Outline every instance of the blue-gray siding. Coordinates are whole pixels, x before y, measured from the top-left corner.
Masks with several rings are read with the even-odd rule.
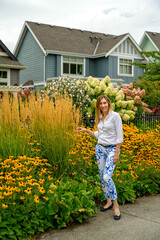
[[[55,55],[50,55],[52,54],[46,56],[46,63],[45,61],[46,69],[45,77],[46,79],[49,78],[56,77],[57,75],[57,56]]]
[[[20,70],[15,69],[11,69],[11,73],[10,71],[11,76],[9,77],[11,77],[10,84],[12,86],[17,85],[18,87],[19,83],[19,74]]]
[[[20,72],[20,84],[24,84],[26,82],[31,80],[35,83],[44,82],[44,54],[40,47],[32,35],[29,30],[27,30],[19,51],[17,57],[20,62],[28,68]]]
[[[61,76],[61,56],[59,55],[50,54],[46,56],[46,60],[45,64],[46,68],[45,79],[51,78],[54,77]]]
[[[118,57],[116,56],[108,56],[107,58],[103,57],[95,59],[86,59],[86,76],[91,76],[95,77],[104,78],[107,74],[110,78],[115,79],[121,79],[125,81],[123,82],[127,84],[133,81],[139,76],[143,74],[143,70],[138,68],[137,69],[137,66],[132,67],[134,68],[134,72],[133,77],[121,76],[118,75]],[[133,61],[141,62],[141,59],[136,59]]]

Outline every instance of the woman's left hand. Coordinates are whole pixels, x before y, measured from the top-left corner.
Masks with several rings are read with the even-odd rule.
[[[120,155],[116,154],[115,153],[114,157],[113,161],[114,159],[114,164],[117,164],[119,160],[119,156]]]

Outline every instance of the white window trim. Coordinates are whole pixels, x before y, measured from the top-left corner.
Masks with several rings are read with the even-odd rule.
[[[5,52],[0,52],[0,56],[4,56],[8,57],[9,55]]]
[[[134,65],[130,66],[132,67],[132,74],[124,74],[120,73],[120,68],[119,70],[120,64],[120,59],[123,59],[132,60],[132,64],[134,60],[133,58],[129,58],[125,56],[120,56],[122,57],[118,57],[118,64],[117,68],[118,66],[117,72],[118,74],[116,75],[120,76],[133,77],[134,77]]]
[[[10,69],[0,69],[0,71],[7,71],[7,79],[2,78],[1,77],[0,82],[5,83],[7,83],[7,86],[10,86]]]
[[[122,58],[125,58],[128,59],[126,58],[131,59],[145,59],[143,57],[139,55],[127,54],[123,55],[125,54],[123,53],[112,52],[114,53],[110,54],[110,56],[114,56]]]
[[[85,70],[86,72],[85,65],[85,58],[76,56],[77,57],[73,56],[64,55],[62,56],[61,57],[61,76],[68,76],[73,78],[76,77],[74,78],[80,77],[78,78],[83,77],[85,76]],[[83,59],[83,63],[81,63],[83,67],[83,72],[80,76],[80,74],[67,74],[63,73],[63,59],[64,57],[68,57],[81,58]]]

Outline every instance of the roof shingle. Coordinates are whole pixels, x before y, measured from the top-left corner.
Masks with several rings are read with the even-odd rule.
[[[0,65],[4,65],[17,66],[17,68],[22,67],[20,68],[25,68],[24,65],[23,65],[17,60],[13,60],[9,57],[0,56]]]
[[[56,26],[53,25],[41,24],[33,22],[28,21],[25,23],[27,23],[44,49],[45,50],[55,51],[66,52],[82,54],[93,55],[97,46],[96,54],[102,54],[107,52],[113,48],[126,34],[121,35],[116,37],[112,35],[101,33],[82,30]],[[99,45],[96,44],[99,42]]]
[[[155,32],[151,32],[147,31],[146,32],[155,44],[158,48],[160,52],[160,33]]]

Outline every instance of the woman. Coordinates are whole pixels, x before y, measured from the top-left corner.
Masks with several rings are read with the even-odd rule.
[[[93,136],[95,136],[98,140],[95,150],[101,179],[102,186],[105,198],[106,198],[106,205],[99,210],[106,211],[114,207],[114,220],[120,220],[121,216],[117,199],[117,194],[115,185],[112,179],[112,175],[117,162],[119,161],[120,146],[123,141],[122,121],[119,114],[111,110],[111,101],[106,95],[102,95],[98,97],[96,105],[96,124],[98,124],[98,131],[94,132],[88,129],[80,127],[77,128],[77,132],[86,132]]]

